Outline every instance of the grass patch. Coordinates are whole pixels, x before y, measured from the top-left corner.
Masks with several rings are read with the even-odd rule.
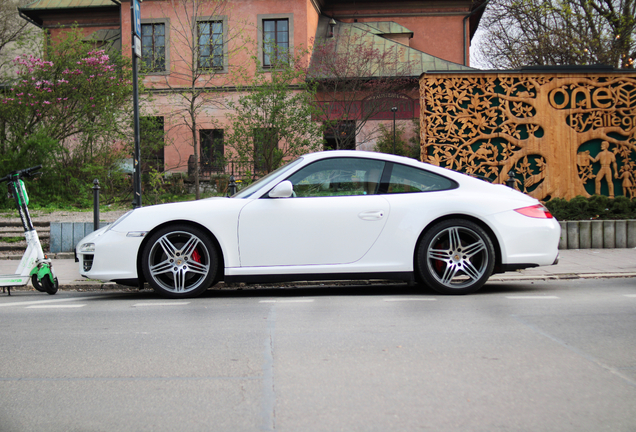
[[[0,241],[6,243],[18,243],[25,240],[24,236],[16,236],[14,237],[0,237]]]

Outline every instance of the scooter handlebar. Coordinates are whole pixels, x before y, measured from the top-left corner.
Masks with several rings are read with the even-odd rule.
[[[2,178],[0,178],[0,183],[4,182],[9,181],[16,178],[19,179],[25,177],[30,177],[32,173],[37,171],[42,168],[42,165],[38,165],[20,170],[14,171]]]

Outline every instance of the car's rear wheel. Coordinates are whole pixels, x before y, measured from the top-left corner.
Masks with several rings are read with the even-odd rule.
[[[211,284],[215,277],[218,270],[218,253],[209,235],[200,229],[192,226],[179,224],[165,227],[156,232],[149,238],[143,251],[142,260],[142,269],[146,280],[156,292],[165,297],[172,298],[184,298],[197,296],[204,292]]]
[[[419,243],[417,251],[417,262],[419,273],[423,281],[435,291],[446,294],[466,294],[474,292],[481,288],[493,272],[495,261],[495,253],[492,241],[487,233],[478,225],[470,221],[461,219],[450,219],[436,224],[428,230]]]

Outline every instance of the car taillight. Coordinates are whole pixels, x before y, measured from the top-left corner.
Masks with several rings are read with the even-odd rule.
[[[549,212],[547,208],[541,204],[536,205],[517,209],[515,211],[523,215],[534,218],[543,218],[548,219],[553,218],[553,215]]]

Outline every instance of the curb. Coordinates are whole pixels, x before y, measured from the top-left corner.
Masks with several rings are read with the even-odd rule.
[[[410,284],[407,282],[397,282],[393,280],[342,280],[338,281],[325,281],[322,283],[315,281],[303,281],[273,284],[237,284],[229,286],[221,282],[216,285],[217,289],[231,289],[254,288],[263,286],[268,288],[275,287],[314,287],[337,286],[364,286],[381,285]],[[537,281],[558,280],[589,279],[636,278],[636,272],[618,272],[616,273],[588,273],[580,274],[572,273],[537,275],[496,275],[489,278],[489,282]],[[66,283],[60,283],[60,289],[78,289],[111,290],[139,291],[137,287],[126,286],[111,282],[74,281]]]
[[[492,276],[488,281],[523,281],[546,280],[565,280],[580,279],[621,278],[632,278],[636,277],[636,273],[632,272],[626,272],[622,273],[584,273],[580,274],[574,273],[554,274],[538,275],[510,275],[504,276],[500,275]]]
[[[50,253],[45,252],[44,255],[51,259],[70,259],[75,260],[74,252],[70,252]],[[14,254],[10,255],[4,255],[0,256],[0,260],[18,260],[16,261],[22,260],[23,254]]]

